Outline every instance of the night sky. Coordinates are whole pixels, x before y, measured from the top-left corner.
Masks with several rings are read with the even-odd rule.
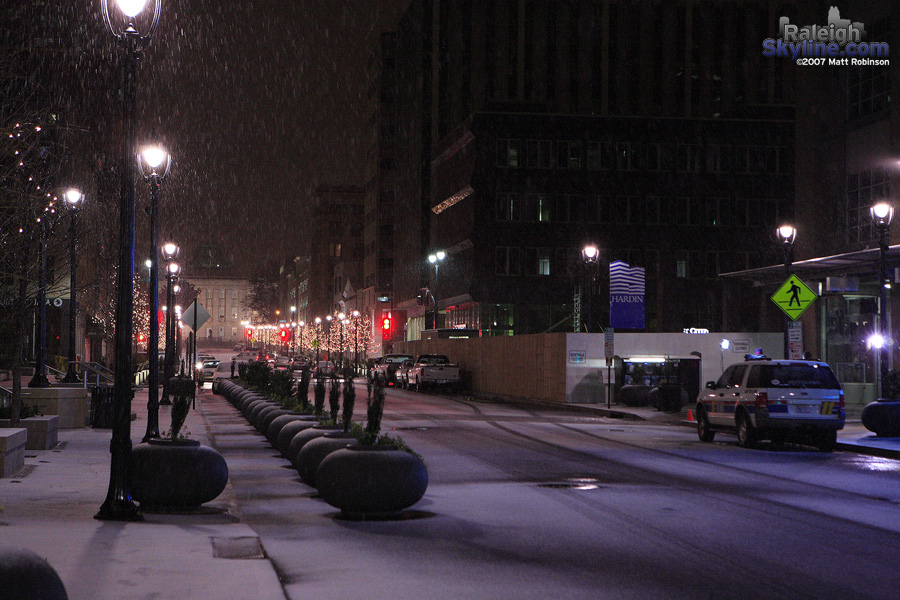
[[[234,275],[248,275],[259,262],[297,254],[306,230],[295,216],[317,184],[364,184],[366,129],[366,59],[381,31],[393,28],[410,0],[256,0],[237,2],[214,0],[165,0],[159,29],[140,62],[138,76],[138,138],[147,139],[154,130],[171,151],[175,162],[161,193],[161,239],[172,237],[184,247],[183,261],[187,269],[205,245],[219,246],[224,259],[232,261]],[[139,203],[147,194],[139,189]],[[139,246],[137,260],[144,260]]]

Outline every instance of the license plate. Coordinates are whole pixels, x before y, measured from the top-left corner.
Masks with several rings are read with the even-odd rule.
[[[808,405],[800,405],[796,407],[796,412],[802,414],[812,414],[814,411],[812,406]]]

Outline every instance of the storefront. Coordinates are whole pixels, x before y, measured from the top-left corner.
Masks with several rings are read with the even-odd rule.
[[[887,343],[882,351],[886,353],[887,369],[897,370],[900,353],[897,349],[899,338],[891,322],[893,303],[890,288],[884,290],[886,323],[880,328],[881,290],[877,279],[881,257],[879,248],[794,262],[790,269],[820,296],[801,317],[804,347],[811,356],[829,363],[843,386],[847,404],[865,404],[876,399],[879,379],[878,354],[870,339],[874,333],[882,331]],[[739,279],[751,282],[769,296],[786,280],[785,266],[779,265],[770,267],[723,274],[722,277]],[[895,285],[899,280],[897,266],[900,262],[900,245],[889,247],[885,253],[886,279]]]

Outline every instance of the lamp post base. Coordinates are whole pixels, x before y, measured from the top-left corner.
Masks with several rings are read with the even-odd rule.
[[[132,522],[144,520],[141,511],[132,500],[116,499],[115,500],[104,502],[99,511],[93,518],[100,520],[119,521],[127,521]]]
[[[45,375],[39,373],[35,373],[33,377],[29,382],[27,387],[32,388],[47,388],[52,386],[49,381]]]
[[[67,372],[66,376],[62,379],[62,383],[81,383],[81,379],[79,378],[75,369],[71,367]]]

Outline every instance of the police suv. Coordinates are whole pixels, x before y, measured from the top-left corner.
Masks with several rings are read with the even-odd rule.
[[[698,398],[695,410],[699,437],[703,442],[712,442],[717,430],[736,431],[741,447],[754,447],[759,439],[768,439],[780,444],[788,440],[811,444],[826,452],[833,450],[836,444],[837,431],[843,428],[845,420],[845,405],[843,392],[834,374],[826,363],[817,361],[775,360],[748,356],[747,361],[729,366],[716,382],[708,382]]]

